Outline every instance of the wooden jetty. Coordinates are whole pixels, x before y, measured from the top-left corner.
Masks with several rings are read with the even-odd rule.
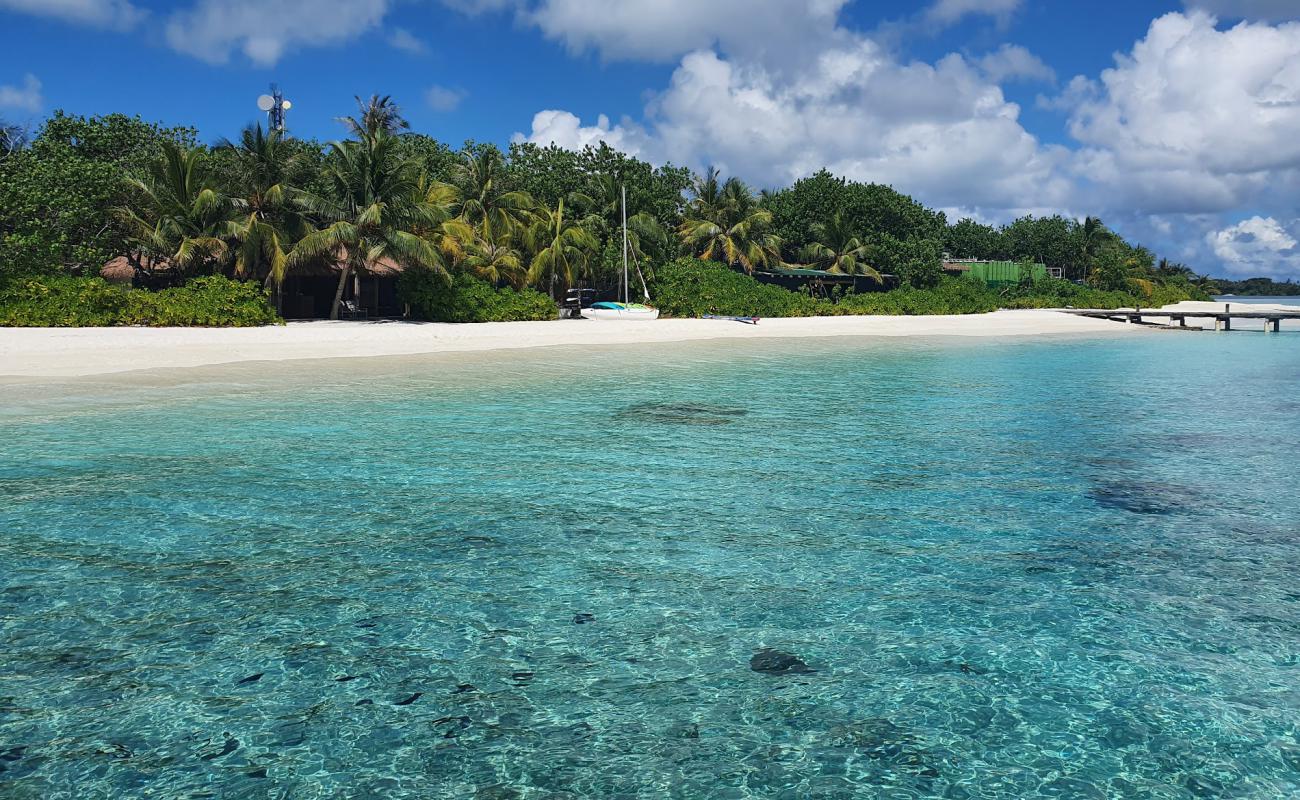
[[[1168,319],[1171,327],[1176,323],[1178,327],[1186,328],[1188,319],[1213,319],[1215,331],[1231,331],[1233,320],[1263,320],[1265,332],[1280,332],[1282,320],[1300,322],[1300,312],[1256,311],[1189,311],[1150,309],[1056,309],[1063,313],[1135,324],[1157,324],[1146,320],[1150,318]]]

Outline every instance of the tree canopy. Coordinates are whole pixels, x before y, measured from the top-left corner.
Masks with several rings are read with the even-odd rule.
[[[506,148],[470,141],[457,148],[411,129],[391,97],[360,99],[354,116],[340,117],[345,138],[328,146],[252,126],[232,139],[201,146],[193,129],[167,127],[120,115],[85,118],[56,112],[28,139],[24,132],[5,126],[0,154],[0,272],[59,272],[90,275],[111,258],[134,255],[166,258],[194,274],[216,273],[279,284],[304,264],[338,255],[355,270],[377,254],[435,271],[462,272],[493,283],[555,292],[574,282],[609,286],[621,272],[623,195],[626,190],[629,258],[646,274],[682,255],[696,255],[749,273],[793,265],[879,277],[883,285],[932,286],[942,277],[943,258],[1036,261],[1098,286],[1138,288],[1151,281],[1197,283],[1193,271],[1125,241],[1097,218],[1025,217],[998,227],[967,218],[950,225],[945,215],[886,185],[848,180],[823,169],[784,188],[756,194],[740,177],[649,163],[603,143],[574,150],[517,141]]]

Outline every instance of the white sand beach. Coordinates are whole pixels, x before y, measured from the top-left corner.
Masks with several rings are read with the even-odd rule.
[[[1004,337],[1070,334],[1093,335],[1139,333],[1143,328],[1048,311],[1024,310],[979,315],[898,317],[882,316],[764,319],[755,326],[727,320],[668,319],[649,322],[567,321],[468,324],[326,321],[293,322],[283,326],[252,328],[0,328],[0,377],[19,378],[91,376],[145,369],[180,368],[232,363],[501,350],[567,345],[590,346],[679,342],[697,340],[826,337]]]

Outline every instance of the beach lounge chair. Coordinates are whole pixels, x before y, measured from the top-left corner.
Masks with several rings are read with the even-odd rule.
[[[340,317],[343,319],[368,319],[368,309],[361,306],[354,300],[342,300],[340,308]]]

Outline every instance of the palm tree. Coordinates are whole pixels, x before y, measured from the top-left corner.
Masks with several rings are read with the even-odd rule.
[[[1207,275],[1203,276],[1197,276],[1193,274],[1191,282],[1194,287],[1209,295],[1216,295],[1221,293],[1221,287],[1217,284],[1216,280]]]
[[[528,270],[524,268],[523,257],[510,238],[494,236],[489,222],[485,220],[481,237],[477,235],[467,244],[460,266],[471,274],[495,284],[505,282],[516,288],[522,288],[528,277]]]
[[[213,188],[204,163],[204,154],[198,148],[188,148],[167,140],[162,147],[162,158],[151,166],[146,180],[131,178],[126,182],[134,196],[131,205],[118,209],[117,214],[126,229],[128,239],[139,253],[163,259],[181,276],[218,268],[228,253],[227,239],[234,233],[230,218],[232,207],[230,201]]]
[[[330,317],[336,319],[350,275],[388,259],[406,267],[424,267],[446,275],[441,250],[420,232],[433,230],[446,220],[446,208],[431,202],[423,192],[418,162],[402,158],[396,150],[399,140],[381,126],[361,134],[358,139],[331,143],[332,157],[324,173],[331,189],[323,195],[304,194],[301,201],[308,211],[324,222],[324,226],[303,236],[288,257],[289,267],[326,256],[342,264]]]
[[[869,248],[853,232],[840,213],[836,212],[828,222],[815,224],[812,228],[815,240],[804,249],[804,257],[811,267],[833,273],[850,275],[861,274],[883,283],[883,278],[879,272],[864,261],[868,258]]]
[[[350,134],[359,138],[365,135],[374,135],[379,132],[394,134],[410,128],[410,124],[402,115],[400,108],[388,95],[381,97],[375,94],[367,101],[358,96],[355,97],[360,114],[356,117],[342,117],[338,118],[348,129]]]
[[[1109,236],[1109,231],[1099,218],[1088,216],[1078,228],[1079,234],[1079,263],[1082,270],[1086,273],[1091,271],[1098,250],[1101,245]]]
[[[629,257],[640,263],[652,263],[668,261],[674,256],[676,242],[670,233],[653,215],[646,212],[639,212],[628,218],[628,241]]]
[[[521,191],[506,191],[504,183],[505,161],[500,151],[493,147],[487,147],[465,153],[452,172],[451,182],[459,193],[459,211],[462,218],[479,229],[481,236],[485,230],[498,237],[513,237],[532,223],[535,203],[530,195]]]
[[[223,139],[217,146],[231,153],[237,166],[240,197],[232,201],[238,215],[234,222],[233,232],[236,243],[235,275],[264,276],[265,281],[279,289],[287,274],[287,251],[290,243],[305,232],[305,223],[298,208],[292,201],[297,191],[289,182],[302,163],[302,158],[288,144],[279,130],[265,132],[259,124],[245,129],[238,144]]]
[[[533,254],[527,275],[529,282],[539,286],[544,282],[552,297],[556,296],[557,282],[562,282],[565,288],[573,285],[578,277],[589,270],[592,256],[599,249],[599,242],[589,230],[565,215],[565,206],[562,198],[555,209],[542,209],[527,232],[525,242]]]
[[[462,218],[454,215],[459,207],[458,190],[450,184],[430,180],[427,173],[421,173],[418,179],[416,193],[423,198],[422,202],[434,210],[434,217],[437,221],[434,225],[417,227],[416,232],[435,246],[449,264],[456,264],[466,257],[469,248],[478,238],[478,231]]]
[[[743,182],[734,177],[719,186],[717,170],[710,168],[704,177],[697,181],[693,198],[689,204],[686,218],[678,229],[684,247],[699,258],[719,261],[733,267],[738,266],[751,274],[756,268],[768,268],[781,265],[780,251],[781,239],[770,231],[773,220],[771,212],[761,207],[751,191]]]
[[[591,193],[572,193],[569,198],[570,204],[584,212],[582,223],[600,240],[622,239],[623,186],[614,175],[601,174],[593,177]],[[670,234],[652,214],[643,211],[637,212],[629,204],[627,224],[628,259],[639,265],[668,260],[674,253],[674,243]]]

